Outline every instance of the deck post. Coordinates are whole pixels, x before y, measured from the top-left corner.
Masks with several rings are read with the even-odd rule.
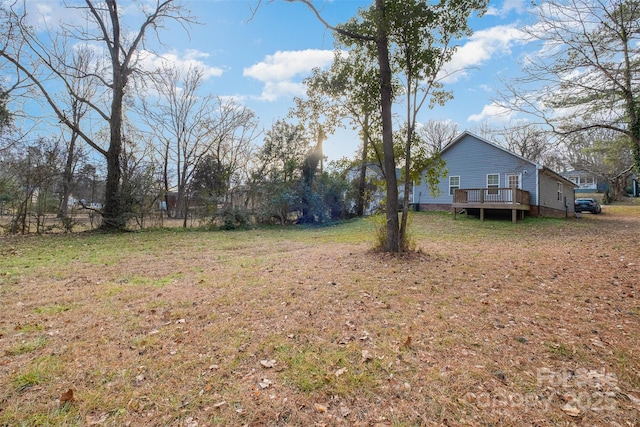
[[[517,211],[516,209],[512,209],[512,223],[514,223],[514,225],[517,221]]]
[[[456,218],[456,208],[453,208],[452,206],[452,219],[455,220]]]
[[[480,208],[480,218],[481,222],[484,222],[484,208]]]

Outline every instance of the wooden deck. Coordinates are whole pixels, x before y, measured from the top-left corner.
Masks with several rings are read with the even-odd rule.
[[[512,223],[517,222],[519,213],[522,220],[524,217],[524,212],[530,210],[530,192],[515,188],[478,188],[476,189],[455,189],[453,198],[452,209],[453,219],[456,219],[456,209],[480,209],[480,220],[484,222],[484,211],[487,209],[500,210],[512,210]]]

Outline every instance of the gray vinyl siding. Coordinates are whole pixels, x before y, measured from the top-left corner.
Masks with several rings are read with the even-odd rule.
[[[574,187],[567,184],[567,182],[556,177],[550,176],[543,172],[539,174],[540,186],[540,196],[539,205],[549,208],[564,211],[565,209],[565,202],[569,212],[574,212],[574,202],[575,198],[574,193]],[[558,200],[558,182],[562,183],[563,192],[561,200]]]
[[[439,196],[435,198],[430,195],[424,179],[414,190],[414,203],[431,204],[452,204],[452,197],[449,193],[449,176],[460,176],[460,188],[487,188],[487,174],[499,174],[500,178],[499,187],[508,187],[508,175],[520,175],[520,187],[530,193],[531,204],[536,204],[536,164],[530,162],[493,145],[479,139],[469,134],[464,134],[460,140],[454,142],[442,152],[442,157],[446,162],[447,174],[440,182],[439,188],[440,192]]]

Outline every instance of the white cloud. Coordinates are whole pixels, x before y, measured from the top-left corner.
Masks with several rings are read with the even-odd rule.
[[[491,104],[484,106],[482,112],[478,114],[471,115],[467,120],[473,122],[481,122],[485,121],[491,123],[506,123],[512,120],[515,116],[515,112],[496,103],[492,102]]]
[[[303,85],[292,80],[308,75],[315,67],[325,68],[333,62],[334,54],[333,50],[308,49],[299,51],[279,51],[272,55],[266,56],[264,60],[243,70],[243,76],[251,77],[265,84],[261,98],[272,102],[282,96],[303,95],[305,90]]]
[[[443,83],[454,83],[467,75],[469,69],[480,66],[496,56],[509,55],[513,46],[528,43],[523,34],[517,27],[517,24],[497,26],[475,32],[468,40],[465,44],[458,48],[452,59],[445,67],[442,77]]]
[[[281,97],[291,97],[304,95],[306,90],[304,84],[287,81],[282,81],[278,82],[266,82],[261,95],[261,99],[268,101],[274,101]]]
[[[491,16],[499,16],[503,17],[513,11],[519,14],[525,10],[525,0],[505,0],[501,8],[498,8],[493,6],[489,6],[487,10],[486,15]]]
[[[78,25],[82,26],[85,21],[82,11],[77,8],[67,8],[63,3],[48,1],[30,1],[23,4],[26,10],[26,23],[34,27],[38,32],[43,31],[58,30],[61,22],[69,24]],[[11,7],[19,13],[21,12],[19,2]]]
[[[221,76],[225,70],[220,68],[207,65],[203,60],[209,57],[209,54],[193,49],[189,49],[181,54],[175,50],[167,52],[161,55],[156,55],[147,51],[141,51],[139,55],[139,59],[142,67],[147,70],[151,71],[156,70],[164,66],[172,66],[184,73],[191,68],[197,68],[203,71],[203,75],[204,79]]]

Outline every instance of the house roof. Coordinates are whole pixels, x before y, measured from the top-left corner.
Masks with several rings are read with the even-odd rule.
[[[558,180],[561,181],[566,184],[573,188],[577,188],[580,186],[566,178],[558,173],[544,166],[541,166],[541,172]]]
[[[542,166],[505,148],[490,141],[471,132],[467,131],[463,131],[462,133],[455,138],[448,144],[442,149],[441,154],[443,153],[458,143],[462,140],[467,136],[470,136],[487,144],[518,158],[523,161],[527,162],[539,168],[542,168]]]
[[[470,136],[480,141],[506,153],[532,165],[534,165],[538,171],[561,181],[572,187],[579,187],[574,183],[558,173],[542,165],[532,161],[509,150],[469,131],[464,131],[442,149],[441,154],[443,154],[452,147],[461,141],[465,139],[465,137]]]

